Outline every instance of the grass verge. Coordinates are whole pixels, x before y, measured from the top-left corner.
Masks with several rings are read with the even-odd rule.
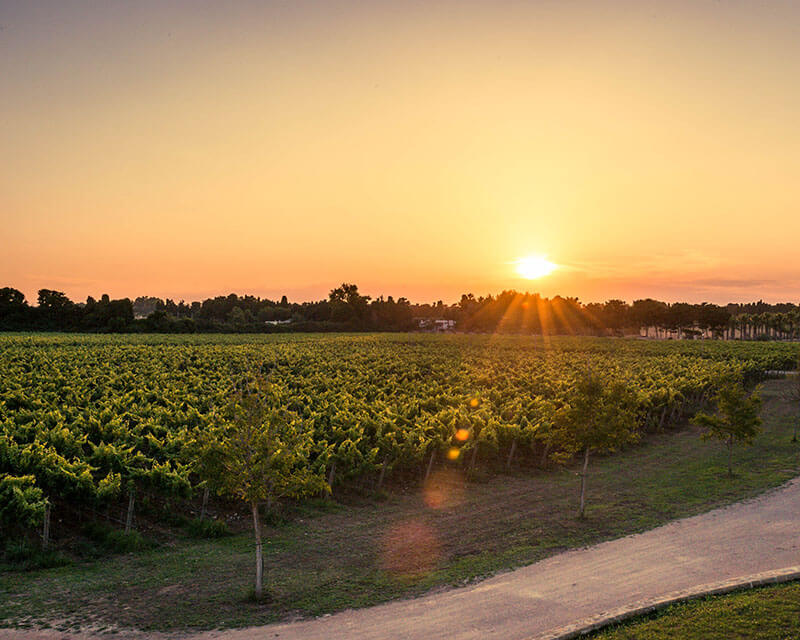
[[[247,534],[178,542],[85,563],[26,572],[7,572],[0,575],[0,624],[25,628],[51,624],[64,631],[83,627],[136,628],[148,631],[234,627],[314,615],[411,596],[444,586],[465,584],[496,572],[528,564],[558,552],[653,528],[676,518],[688,516],[755,495],[800,474],[800,445],[791,442],[797,410],[781,396],[785,381],[770,381],[764,386],[764,429],[752,447],[735,450],[735,477],[727,477],[726,449],[715,441],[703,442],[695,429],[654,436],[618,454],[594,460],[589,470],[587,518],[576,518],[578,479],[573,471],[519,472],[481,482],[467,482],[456,468],[441,469],[424,490],[405,495],[391,494],[345,506],[332,503],[302,507],[291,520],[276,520],[265,532],[266,599],[258,603],[248,598],[254,567],[253,539]]]
[[[719,596],[705,598],[671,606],[652,615],[634,619],[586,636],[592,640],[671,640],[678,637],[684,640],[781,640],[800,637],[800,581],[786,584],[766,587]]]

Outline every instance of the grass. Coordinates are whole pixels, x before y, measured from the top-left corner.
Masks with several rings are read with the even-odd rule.
[[[578,547],[644,530],[758,494],[800,474],[800,445],[791,442],[797,410],[780,395],[786,381],[769,381],[764,388],[764,429],[752,447],[734,450],[735,477],[727,477],[726,447],[715,441],[703,442],[694,428],[653,436],[623,452],[591,461],[586,519],[576,518],[578,481],[574,471],[518,472],[480,482],[467,482],[455,468],[441,470],[426,489],[405,494],[391,493],[345,505],[333,502],[311,503],[296,510],[290,517],[273,519],[265,531],[266,600],[257,603],[248,597],[254,572],[253,539],[247,532],[214,539],[182,539],[156,547],[83,563],[26,572],[0,573],[0,624],[25,628],[52,624],[64,631],[84,626],[152,630],[206,629],[253,625],[365,606],[452,585],[461,585],[497,572],[528,564],[568,548]]]
[[[800,581],[782,585],[765,587],[749,591],[705,598],[671,606],[653,615],[635,619],[601,631],[586,637],[594,640],[666,640],[676,638],[684,640],[786,640],[800,637]]]

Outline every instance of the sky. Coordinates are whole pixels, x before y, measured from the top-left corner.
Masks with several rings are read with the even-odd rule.
[[[594,301],[651,297],[669,301],[800,301],[800,3],[759,1],[456,1],[92,2],[0,0],[0,283],[22,290],[32,303],[40,287],[62,290],[75,300],[107,293],[114,297],[147,295],[192,300],[234,292],[299,300],[320,299],[341,282],[355,282],[364,293],[452,303],[467,291],[481,296],[511,288]],[[540,254],[559,266],[551,275],[530,281],[516,274],[515,259]]]

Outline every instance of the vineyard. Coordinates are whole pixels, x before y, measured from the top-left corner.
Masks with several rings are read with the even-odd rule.
[[[18,501],[17,513],[38,513],[37,501],[63,507],[121,511],[131,495],[156,496],[176,506],[196,496],[202,484],[196,468],[195,443],[220,417],[239,380],[255,371],[268,380],[281,404],[314,439],[308,463],[327,478],[336,493],[338,487],[377,486],[394,478],[418,478],[434,463],[498,471],[509,465],[540,465],[551,451],[548,436],[555,412],[576,379],[587,368],[622,382],[637,395],[639,428],[645,432],[667,428],[697,411],[722,376],[737,370],[750,382],[759,379],[765,370],[794,368],[798,347],[790,343],[695,342],[659,342],[585,338],[551,338],[387,334],[352,336],[140,336],[8,335],[0,337],[0,499]],[[0,504],[0,520],[15,517],[7,504]]]

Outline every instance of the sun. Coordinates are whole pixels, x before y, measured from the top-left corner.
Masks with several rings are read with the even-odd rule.
[[[556,269],[557,265],[549,261],[544,256],[531,255],[516,259],[516,271],[522,277],[528,279],[537,279],[548,275]]]

